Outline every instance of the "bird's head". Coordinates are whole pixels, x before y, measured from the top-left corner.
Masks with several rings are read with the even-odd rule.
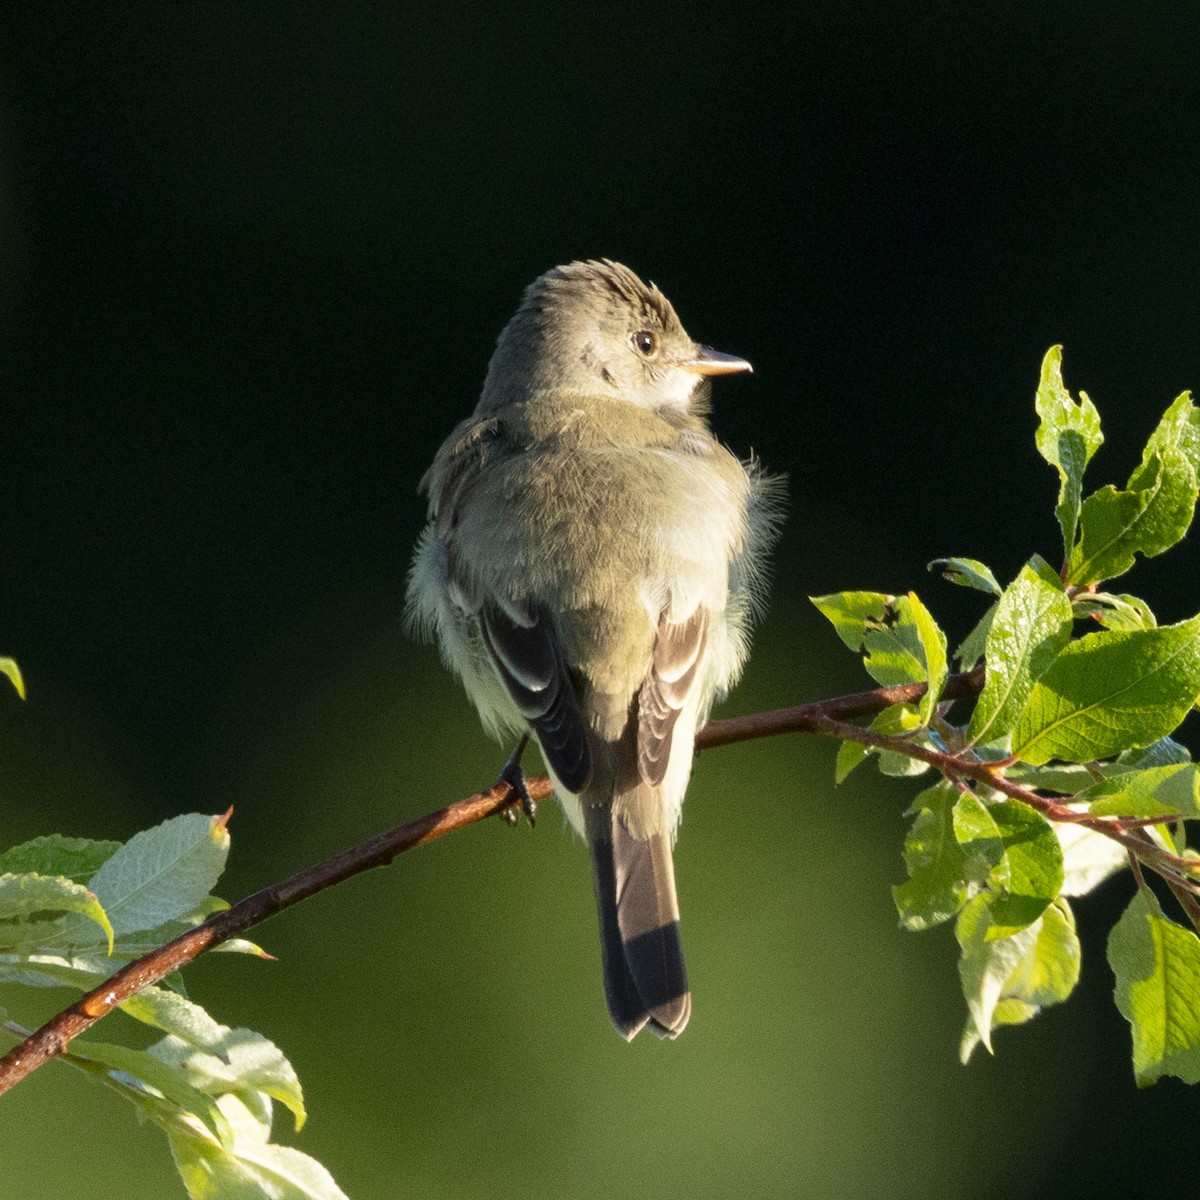
[[[689,411],[698,405],[698,387],[706,376],[751,370],[747,361],[698,344],[687,334],[669,301],[654,284],[647,285],[627,267],[609,260],[590,260],[556,267],[528,286],[519,309],[499,337],[484,386],[483,407],[498,407],[542,390],[562,390],[582,395],[618,397],[654,411]]]

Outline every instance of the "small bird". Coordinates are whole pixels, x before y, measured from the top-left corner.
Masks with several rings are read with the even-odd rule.
[[[522,739],[503,777],[523,789],[518,760],[529,733],[535,737],[570,824],[586,838],[593,864],[607,1004],[614,1023],[627,1040],[647,1026],[660,1037],[678,1036],[692,1008],[681,946],[672,847],[691,770],[695,733],[742,671],[764,584],[763,562],[780,520],[780,480],[737,458],[714,438],[707,423],[710,376],[750,371],[750,363],[693,342],[664,294],[618,263],[601,259],[556,267],[527,287],[520,307],[499,337],[475,412],[450,434],[419,486],[429,496],[429,524],[417,548],[409,584],[409,620],[438,640],[446,664],[459,675],[488,732]]]

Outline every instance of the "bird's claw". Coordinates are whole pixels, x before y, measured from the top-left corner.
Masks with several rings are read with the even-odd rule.
[[[521,764],[521,758],[529,739],[527,733],[521,739],[513,753],[503,767],[497,782],[508,786],[518,796],[520,809],[531,827],[535,827],[537,806],[529,791]],[[515,806],[509,806],[499,814],[509,826],[516,826],[518,819]]]

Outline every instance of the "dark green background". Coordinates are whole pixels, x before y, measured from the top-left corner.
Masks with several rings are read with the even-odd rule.
[[[407,560],[423,516],[414,486],[442,436],[473,405],[493,340],[529,280],[558,261],[611,255],[662,284],[695,337],[753,360],[755,376],[717,384],[715,422],[724,439],[790,475],[791,513],[755,657],[727,712],[855,690],[865,679],[803,597],[842,588],[917,589],[960,636],[980,606],[923,569],[948,552],[982,557],[1007,579],[1032,551],[1055,554],[1054,475],[1034,454],[1032,395],[1044,349],[1063,341],[1068,384],[1097,400],[1109,435],[1091,482],[1123,481],[1162,408],[1200,378],[1197,218],[1200,24],[1193,4],[393,5],[142,4],[39,4],[0,26],[0,556],[0,650],[18,657],[30,684],[26,705],[0,694],[0,843],[48,831],[122,838],[175,812],[237,807],[225,894],[234,898],[346,843],[488,783],[502,759],[430,649],[410,644],[399,625]],[[550,807],[535,832],[477,827],[308,904],[260,930],[279,964],[216,958],[191,970],[191,992],[225,1022],[256,1027],[281,1043],[305,1081],[312,1120],[296,1143],[324,1161],[354,1197],[1070,1196],[1167,1188],[1190,1176],[1198,1099],[1173,1081],[1138,1092],[1103,953],[1105,933],[1131,891],[1119,880],[1079,906],[1085,956],[1082,993],[963,1069],[954,1057],[963,1017],[952,934],[901,935],[890,899],[910,784],[859,777],[835,791],[832,747],[796,738],[709,753],[698,763],[677,858],[696,1014],[680,1042],[621,1044],[606,1023],[586,857]],[[64,1067],[48,1067],[2,1101],[3,1195],[63,1200],[180,1195],[161,1137]],[[1166,620],[1194,613],[1200,576],[1193,542],[1130,578]],[[38,1017],[11,991],[0,999],[24,1020]]]

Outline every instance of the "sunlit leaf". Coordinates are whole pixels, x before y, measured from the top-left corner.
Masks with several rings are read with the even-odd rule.
[[[913,931],[926,929],[953,918],[985,880],[992,865],[966,853],[955,834],[953,814],[959,793],[944,780],[920,793],[908,811],[915,817],[905,842],[904,856],[910,879],[892,889],[902,925]]]
[[[87,883],[100,866],[120,847],[121,843],[114,841],[96,841],[52,834],[33,839],[0,853],[0,873],[32,873],[51,876],[63,876],[77,883]]]
[[[1032,567],[1026,566],[1002,595],[988,633],[986,645],[986,681],[967,728],[970,743],[993,741],[1012,732],[1034,686],[1069,640],[1072,627],[1071,604],[1057,578],[1048,581]]]
[[[938,570],[946,580],[961,586],[972,588],[998,597],[1002,590],[991,569],[977,560],[959,557],[935,559],[927,565],[929,570]]]
[[[199,1123],[180,1122],[168,1130],[172,1154],[191,1200],[348,1200],[329,1173],[319,1162],[292,1148],[272,1144],[267,1140],[270,1127],[237,1096],[225,1095],[217,1102],[234,1131],[233,1147],[227,1150]]]
[[[989,864],[987,880],[992,927],[987,936],[992,939],[1005,938],[1033,923],[1058,895],[1063,881],[1062,849],[1049,822],[1031,807],[1013,799],[988,805],[974,795],[962,795],[953,813],[954,831],[965,854],[972,855]]]
[[[31,874],[7,874],[0,876],[0,943],[7,947],[33,948],[42,946],[52,930],[48,917],[64,913],[76,914],[78,920],[88,922],[98,929],[111,953],[114,933],[110,918],[94,893],[87,888],[61,876]]]
[[[1092,814],[1102,816],[1155,817],[1177,815],[1184,818],[1200,818],[1200,767],[1190,762],[1122,773],[1080,792],[1077,798],[1088,803]]]
[[[960,1048],[960,1054],[964,1063],[979,1042],[990,1043],[990,1030],[1005,1025],[1015,1025],[1029,1020],[1042,1009],[1067,999],[1079,981],[1081,952],[1073,915],[1068,904],[1060,899],[1048,908],[1043,915],[1026,933],[1034,935],[1033,940],[1016,945],[1016,956],[1006,953],[993,960],[989,953],[999,944],[994,940],[978,940],[979,924],[965,929],[972,939],[964,948],[964,961],[969,957],[973,960],[964,979],[974,981],[976,971],[982,984],[976,1007],[968,1021]],[[994,964],[1000,971],[1009,960],[1013,962],[1011,972],[1001,985],[991,1009],[988,1037],[984,1037],[978,1020],[987,1014],[982,991],[991,991],[995,983],[987,968]]]
[[[1133,566],[1137,553],[1149,557],[1163,553],[1183,537],[1191,523],[1197,497],[1197,474],[1187,456],[1175,447],[1160,446],[1132,476],[1125,491],[1108,486],[1088,496],[1079,515],[1080,538],[1069,559],[1067,582],[1074,585],[1087,584],[1121,575]]]
[[[1073,400],[1065,386],[1061,372],[1062,346],[1054,346],[1045,354],[1034,407],[1042,420],[1035,434],[1036,445],[1043,458],[1058,470],[1060,481],[1059,497],[1056,512],[1062,531],[1065,553],[1068,557],[1074,547],[1085,467],[1103,440],[1098,412],[1086,394],[1081,392],[1078,403]]]
[[[1107,959],[1116,977],[1115,998],[1118,1009],[1131,1025],[1134,1071],[1140,1085],[1152,1083],[1164,1075],[1175,1075],[1188,1084],[1200,1081],[1200,938],[1166,918],[1154,896],[1142,887],[1110,934]]]
[[[1013,734],[1013,754],[1039,765],[1055,757],[1079,763],[1109,757],[1129,747],[1147,745],[1174,731],[1200,694],[1200,616],[1180,624],[1139,631],[1094,633],[1069,644],[1035,684]]]
[[[102,865],[89,884],[104,907],[118,935],[153,928],[189,912],[202,902],[216,883],[224,867],[229,848],[229,836],[222,818],[186,813],[135,835]],[[87,945],[85,932],[75,926],[62,934],[65,941]]]
[[[7,676],[18,695],[23,701],[26,697],[26,690],[24,681],[18,665],[15,660],[9,657],[0,657],[0,674]]]

